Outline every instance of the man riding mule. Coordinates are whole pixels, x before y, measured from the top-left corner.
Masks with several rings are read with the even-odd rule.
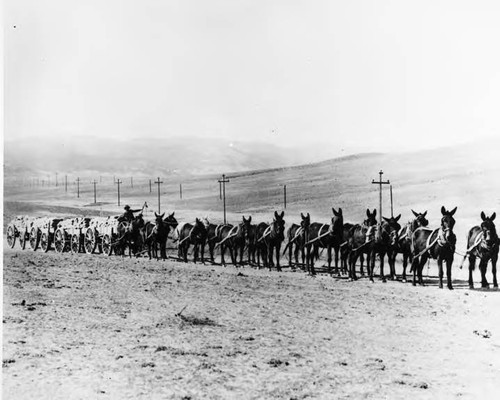
[[[142,229],[145,227],[145,223],[142,213],[135,217],[129,222],[125,221],[120,222],[117,228],[118,238],[115,247],[119,249],[119,251],[122,255],[125,255],[125,248],[128,247],[129,251],[129,257],[131,257],[132,253],[137,256],[140,251],[142,251],[143,241]]]
[[[469,288],[473,289],[474,286],[472,276],[473,271],[475,268],[476,258],[479,258],[479,269],[481,273],[481,288],[490,288],[486,278],[487,265],[490,260],[492,265],[493,287],[498,288],[496,265],[498,258],[500,240],[497,234],[494,222],[496,215],[495,211],[490,217],[486,217],[485,213],[481,211],[481,215],[482,222],[480,226],[475,226],[469,230],[467,239],[468,249],[465,257],[469,257]]]
[[[453,216],[458,208],[456,206],[452,211],[447,211],[444,206],[441,209],[442,216],[440,227],[434,230],[422,227],[416,229],[413,233],[411,239],[411,247],[413,260],[412,264],[413,274],[413,284],[415,287],[418,275],[418,284],[423,285],[422,271],[425,264],[429,258],[437,259],[439,272],[439,287],[443,289],[443,262],[446,262],[447,278],[447,287],[451,290],[453,289],[452,282],[452,264],[454,259],[454,255],[456,242],[456,237],[453,231],[455,223]]]
[[[125,205],[124,209],[125,211],[118,219],[119,222],[126,221],[126,222],[130,222],[135,218],[134,213],[143,211],[145,206],[146,206],[146,202],[143,207],[140,209],[131,209],[129,205]]]

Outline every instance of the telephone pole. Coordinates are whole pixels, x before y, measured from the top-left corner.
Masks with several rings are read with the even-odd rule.
[[[119,179],[115,181],[115,184],[117,184],[118,192],[117,191],[118,206],[120,206],[120,184],[122,184],[122,181]]]
[[[96,188],[97,180],[94,179],[94,180],[90,182],[94,185],[94,204],[98,203],[96,201]]]
[[[65,175],[65,191],[67,194],[67,175]]]
[[[393,198],[392,185],[390,185],[390,193],[391,209],[391,218],[393,218]]]
[[[390,184],[390,182],[389,180],[385,181],[382,181],[382,178],[383,172],[381,169],[379,172],[379,181],[372,180],[372,184],[378,184],[379,186],[379,223],[381,223],[382,219],[382,185],[386,184]]]
[[[81,181],[79,177],[76,179],[77,187],[77,198],[81,197],[80,196],[80,192],[79,187],[80,181]]]
[[[182,199],[182,183],[178,184],[181,186],[179,186],[180,192],[180,199]]]
[[[160,176],[159,178],[158,176],[157,181],[153,182],[158,185],[158,213],[159,215],[161,211],[160,210],[160,185],[164,182],[160,181]]]
[[[224,220],[224,224],[226,224],[226,203],[225,188],[225,184],[229,182],[230,182],[228,178],[227,180],[225,174],[222,174],[222,179],[218,180],[219,184],[222,185],[222,196],[223,202]]]
[[[284,194],[283,192],[284,196],[284,209],[286,209],[286,183],[284,186]]]

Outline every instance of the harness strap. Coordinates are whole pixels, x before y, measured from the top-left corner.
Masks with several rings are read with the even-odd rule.
[[[432,231],[432,232],[427,239],[427,245],[425,249],[418,254],[415,258],[419,257],[425,253],[433,247],[438,241],[440,237],[440,235],[437,235],[436,239],[430,243],[432,237],[434,233],[438,231],[441,228],[436,228],[436,229]]]
[[[271,226],[269,225],[264,232],[262,236],[257,242],[259,242],[263,240],[265,238],[270,235],[271,231]]]

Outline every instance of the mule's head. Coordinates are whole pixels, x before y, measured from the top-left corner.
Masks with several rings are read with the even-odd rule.
[[[142,211],[140,214],[135,217],[134,218],[131,222],[130,225],[131,231],[135,232],[136,231],[144,227],[145,225],[145,220],[144,222]]]
[[[302,212],[301,215],[301,220],[300,225],[301,227],[304,231],[309,229],[310,223],[310,214],[308,213],[304,216]]]
[[[364,220],[364,225],[370,227],[368,226],[373,226],[377,224],[376,215],[377,214],[377,210],[375,208],[371,213],[369,209],[366,210],[367,219]]]
[[[170,214],[163,220],[164,224],[174,229],[178,226],[178,222],[174,216],[175,212],[174,212]]]
[[[493,221],[496,217],[495,211],[490,217],[486,217],[485,213],[481,211],[481,218],[483,222],[481,224],[481,228],[483,236],[483,239],[488,247],[490,247],[498,243],[498,238],[495,225]]]
[[[332,208],[333,216],[331,220],[330,229],[329,227],[330,233],[335,233],[342,234],[343,232],[343,215],[342,210],[339,206],[339,208],[337,212],[334,208]]]
[[[249,236],[251,229],[251,224],[252,218],[250,215],[248,219],[246,219],[243,215],[242,219],[242,223],[241,221],[240,228],[241,232],[240,235],[242,235],[245,239],[246,241],[249,237]]]
[[[285,223],[284,216],[284,212],[283,210],[281,214],[279,214],[275,211],[274,215],[274,219],[273,223],[275,232],[278,238],[279,238],[284,241]]]
[[[453,217],[457,209],[457,207],[450,211],[447,211],[443,205],[441,211],[442,215],[441,222],[441,228],[443,231],[445,240],[454,244],[456,240],[453,230],[455,224],[455,220]]]
[[[415,226],[414,227],[415,229],[419,227],[424,227],[428,226],[429,221],[426,219],[427,211],[426,211],[423,213],[418,213],[412,210],[411,210],[415,217],[414,222]]]
[[[163,225],[163,218],[165,213],[164,213],[160,215],[155,212],[155,222],[156,226],[160,226]]]
[[[401,217],[401,214],[396,217],[387,218],[383,217],[384,222],[386,223],[386,227],[385,229],[387,233],[389,236],[390,244],[394,246],[395,245],[397,244],[399,237],[399,233],[401,229],[401,226],[398,221]]]
[[[192,235],[198,239],[201,240],[205,239],[207,235],[207,231],[205,225],[201,219],[198,218],[197,217],[193,228]]]

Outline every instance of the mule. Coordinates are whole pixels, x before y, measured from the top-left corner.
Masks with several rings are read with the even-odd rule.
[[[175,217],[175,212],[173,212],[163,219],[163,228],[157,236],[157,243],[160,248],[160,255],[163,260],[167,259],[166,251],[167,243],[170,232],[172,232],[178,227],[178,222]]]
[[[413,285],[415,286],[418,278],[418,284],[423,285],[422,271],[425,264],[429,258],[436,259],[439,271],[439,288],[443,288],[443,261],[446,265],[447,277],[447,288],[453,290],[452,279],[452,267],[456,243],[456,237],[453,231],[455,220],[452,216],[456,213],[457,207],[448,212],[443,205],[441,211],[442,215],[440,227],[433,230],[422,227],[416,229],[413,233],[411,239],[413,279]]]
[[[417,228],[422,227],[427,227],[429,222],[426,218],[427,212],[422,213],[418,213],[412,210],[411,210],[415,218],[410,221],[404,226],[402,228],[399,234],[397,249],[392,255],[395,258],[397,254],[402,254],[403,258],[403,268],[402,281],[405,282],[407,281],[406,271],[408,263],[412,264],[413,259],[411,251],[411,238],[413,233]],[[392,261],[394,264],[395,260]]]
[[[362,224],[357,224],[351,227],[348,234],[349,268],[349,278],[352,280],[357,280],[357,277],[355,268],[357,260],[362,254],[366,254],[368,258],[367,263],[367,271],[369,276],[373,276],[372,272],[370,269],[372,265],[369,257],[372,251],[371,237],[374,227],[377,223],[376,216],[377,212],[375,208],[372,213],[368,208],[366,211],[367,219],[364,220]],[[360,271],[363,276],[363,266]]]
[[[293,259],[295,259],[295,265],[299,265],[299,261],[298,257],[300,252],[302,261],[301,268],[304,269],[306,264],[306,253],[305,249],[306,239],[307,234],[309,231],[310,221],[310,217],[309,213],[305,216],[301,212],[301,220],[300,225],[295,223],[291,225],[287,231],[286,237],[287,235],[288,242],[283,252],[284,255],[288,248],[289,258],[289,267],[293,267],[292,266]]]
[[[338,277],[340,275],[338,266],[340,249],[343,242],[344,242],[343,217],[342,209],[341,208],[337,211],[332,207],[333,215],[330,224],[312,223],[310,226],[308,234],[309,243],[307,247],[307,251],[308,255],[307,260],[309,273],[315,276],[314,264],[314,260],[319,258],[319,248],[327,248],[327,253],[328,271],[331,276],[332,274],[331,264],[332,260],[332,249],[334,250],[335,264],[335,272]]]
[[[208,246],[209,255],[211,263],[215,263],[214,258],[214,253],[215,247],[219,239],[218,234],[218,230],[224,225],[217,225],[209,222],[208,218],[206,216],[203,220],[207,233],[206,243]],[[204,245],[201,250],[204,254]]]
[[[467,243],[469,263],[469,288],[473,290],[474,286],[472,277],[477,258],[479,258],[479,268],[481,275],[481,288],[489,288],[489,284],[486,278],[486,274],[488,262],[491,260],[493,280],[493,287],[498,288],[496,272],[496,264],[498,259],[499,247],[499,239],[494,222],[496,216],[495,212],[488,218],[482,210],[481,215],[482,222],[479,226],[475,226],[469,230],[467,238]]]
[[[198,261],[199,251],[205,244],[207,236],[207,231],[205,225],[200,219],[196,218],[195,224],[185,223],[177,227],[178,247],[178,257],[185,262],[187,262],[187,256],[190,245],[194,245],[194,253],[193,262],[195,263]],[[204,263],[204,255],[201,251],[201,262]]]
[[[381,222],[377,224],[373,232],[373,235],[371,247],[372,251],[369,261],[372,265],[369,267],[370,273],[370,278],[373,282],[373,275],[375,259],[378,254],[380,261],[380,278],[384,283],[386,280],[384,269],[384,259],[386,254],[388,257],[388,262],[390,270],[390,279],[395,280],[395,261],[398,245],[398,235],[401,229],[400,225],[398,222],[402,215],[395,217],[387,218],[383,217]]]
[[[276,269],[281,272],[280,259],[280,252],[281,244],[284,240],[284,232],[285,228],[284,211],[279,215],[275,210],[274,219],[271,224],[261,223],[257,226],[257,230],[258,264],[260,268],[259,256],[262,256],[264,268],[268,267],[270,271],[274,265],[274,252],[276,255]]]

